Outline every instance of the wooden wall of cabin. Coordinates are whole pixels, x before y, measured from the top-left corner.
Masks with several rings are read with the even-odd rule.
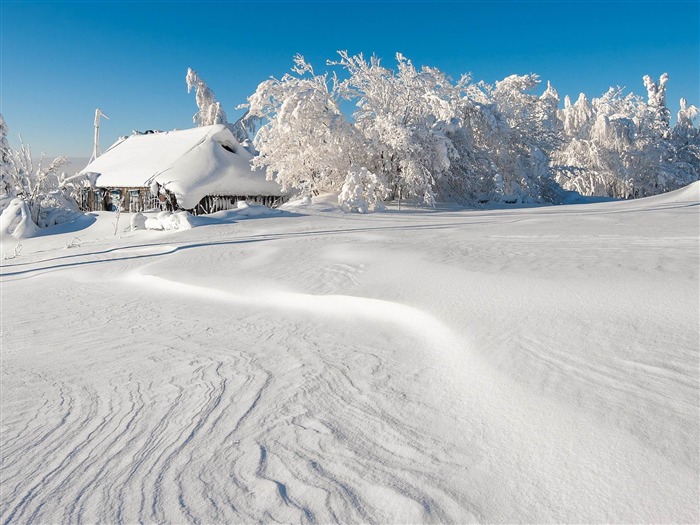
[[[218,211],[229,210],[238,208],[238,201],[245,201],[251,203],[260,204],[272,208],[276,207],[284,202],[284,198],[280,196],[244,195],[236,196],[205,196],[193,209],[187,210],[195,215],[214,213]]]
[[[80,193],[79,206],[82,211],[115,211],[117,198],[121,204],[121,211],[133,213],[153,210],[172,209],[164,195],[162,202],[158,197],[154,197],[148,188],[83,188]]]
[[[181,210],[174,195],[168,192],[164,195],[153,196],[148,188],[83,188],[80,195],[79,204],[81,211],[115,211],[115,200],[120,199],[122,211],[133,213],[154,210]],[[206,196],[192,209],[186,210],[195,215],[207,214],[225,210],[237,209],[239,200],[259,204],[272,208],[280,205],[285,201],[284,197],[276,196],[248,195],[236,195],[232,196]]]

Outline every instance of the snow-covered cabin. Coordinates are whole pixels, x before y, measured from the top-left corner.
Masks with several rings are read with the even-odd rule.
[[[282,201],[282,193],[278,183],[266,180],[265,172],[252,170],[250,162],[254,156],[237,141],[225,125],[218,124],[190,129],[162,132],[136,133],[118,141],[79,173],[91,183],[81,194],[81,207],[87,210],[113,210],[118,200],[124,211],[134,212],[157,208],[190,210],[195,214],[209,213],[236,207],[237,201],[242,200],[274,206]]]

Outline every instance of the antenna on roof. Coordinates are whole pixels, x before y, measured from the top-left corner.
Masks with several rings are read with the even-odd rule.
[[[93,152],[89,162],[93,161],[100,155],[99,148],[99,133],[100,117],[102,116],[108,119],[110,118],[102,112],[98,107],[95,111],[95,115],[94,126],[95,127]]]

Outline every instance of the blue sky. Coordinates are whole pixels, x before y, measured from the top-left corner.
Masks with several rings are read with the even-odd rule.
[[[398,50],[418,65],[436,66],[456,78],[470,71],[474,79],[493,82],[511,74],[536,73],[553,84],[562,97],[567,93],[574,99],[582,90],[590,97],[600,96],[611,86],[625,86],[627,90],[645,96],[641,76],[669,73],[669,106],[675,115],[681,95],[700,106],[700,1],[630,1],[466,1],[314,2],[158,1],[93,1],[51,2],[1,0],[0,5],[1,55],[0,108],[10,129],[10,142],[16,146],[19,132],[36,153],[89,157],[92,149],[94,109],[99,107],[111,118],[101,126],[102,150],[131,130],[189,128],[196,109],[194,95],[186,92],[185,73],[190,66],[209,84],[232,121],[242,112],[234,109],[269,76],[280,77],[291,68],[294,53],[302,53],[320,72],[339,49],[378,55],[386,65],[394,66],[393,56]]]

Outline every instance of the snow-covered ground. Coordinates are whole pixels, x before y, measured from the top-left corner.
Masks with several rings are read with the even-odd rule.
[[[700,182],[674,193],[636,201],[506,210],[395,209],[367,216],[341,213],[326,203],[288,208],[288,213],[233,221],[211,220],[187,231],[123,231],[129,216],[122,213],[119,236],[114,236],[113,214],[97,213],[56,233],[23,241],[17,255],[2,264],[2,523],[229,522],[606,522],[699,522],[699,330]],[[11,257],[16,244],[5,239],[1,251]]]

